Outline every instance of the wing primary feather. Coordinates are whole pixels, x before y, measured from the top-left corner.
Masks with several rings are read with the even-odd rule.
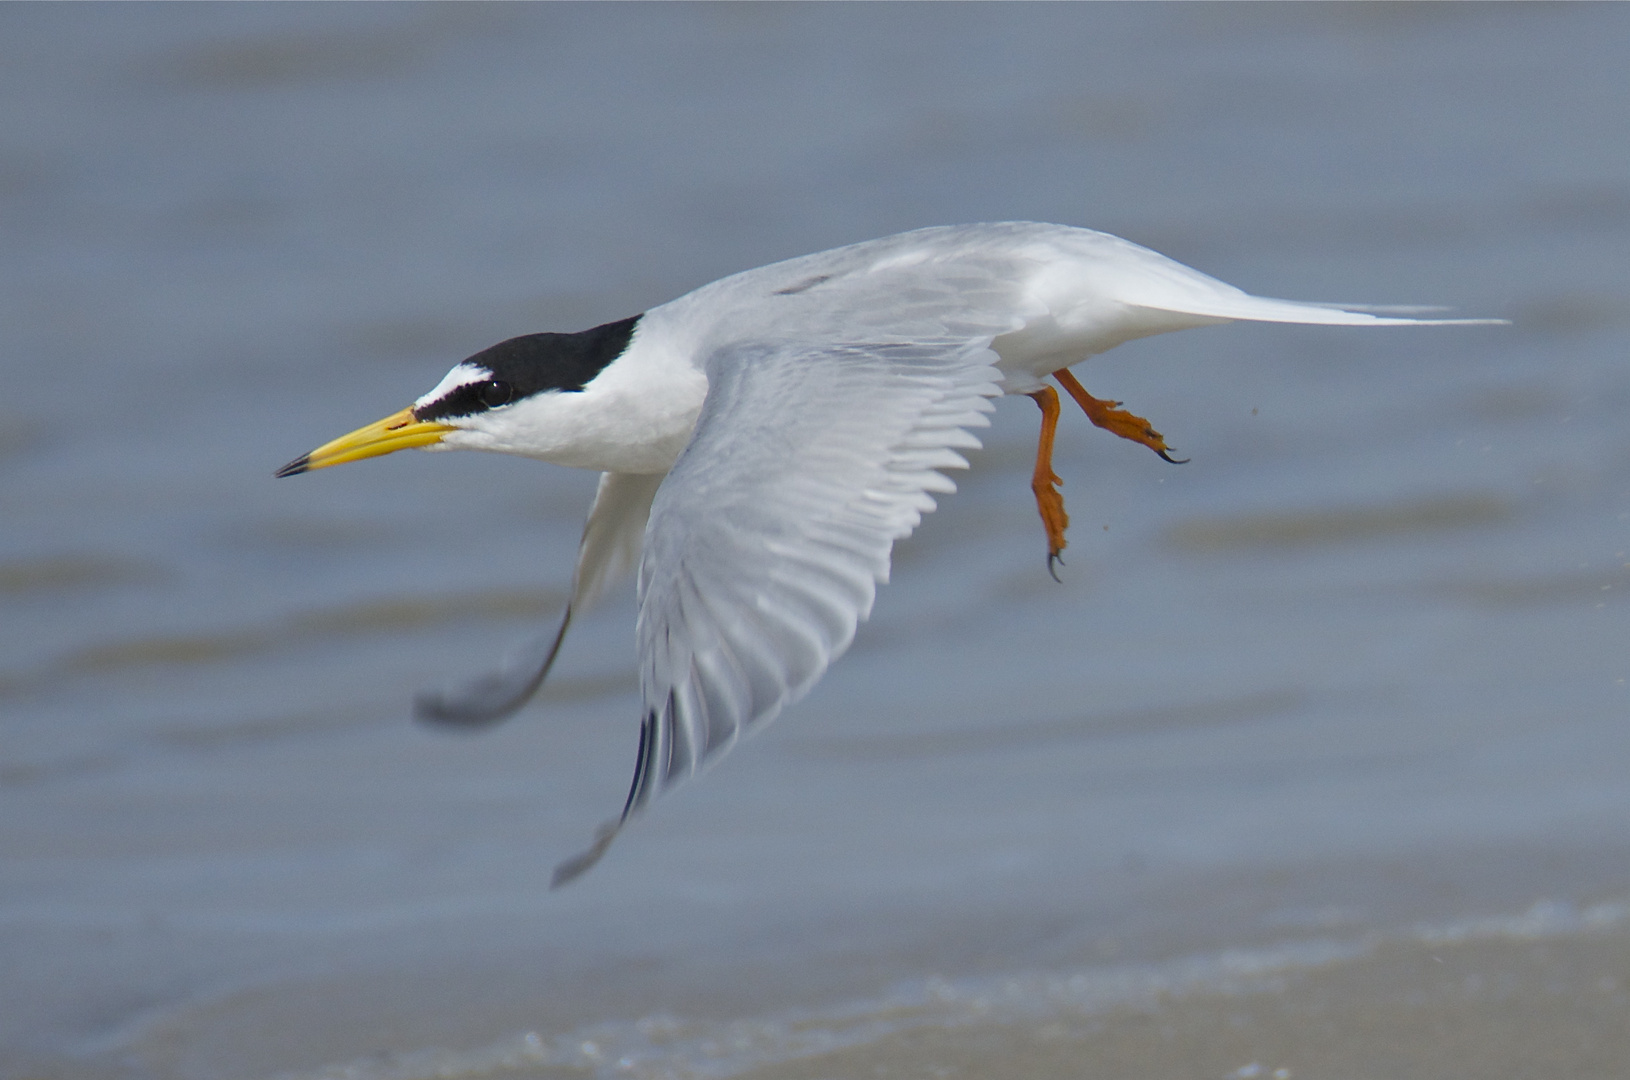
[[[418,693],[414,702],[415,717],[424,722],[454,727],[471,728],[483,727],[505,719],[521,709],[541,687],[559,654],[572,618],[573,606],[568,602],[559,626],[543,659],[535,667],[516,664],[482,676],[452,691],[434,690]]]
[[[552,873],[550,889],[557,889],[569,883],[592,868],[604,855],[624,824],[649,798],[650,781],[654,771],[659,732],[662,722],[656,711],[648,712],[641,726],[634,773],[622,812],[616,820],[604,822],[597,828],[593,842],[582,851],[556,865]],[[673,697],[670,693],[669,710],[674,708]]]
[[[636,807],[645,801],[642,797],[651,772],[655,742],[655,731],[658,721],[655,710],[649,712],[642,724],[636,756],[636,766],[630,789],[620,816],[620,821],[627,820]]]

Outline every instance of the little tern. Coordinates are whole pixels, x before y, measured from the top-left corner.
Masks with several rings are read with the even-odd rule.
[[[1050,458],[1061,403],[1049,377],[1061,385],[1093,423],[1173,460],[1163,437],[1144,419],[1087,393],[1069,368],[1133,338],[1233,321],[1362,326],[1481,324],[1503,320],[1418,318],[1430,308],[1311,303],[1257,297],[1116,236],[1077,227],[1015,222],[927,228],[792,259],[727,277],[639,315],[576,333],[537,333],[506,340],[464,360],[413,405],[298,458],[276,474],[287,476],[409,448],[489,450],[602,472],[582,538],[565,615],[541,662],[485,677],[459,693],[420,695],[417,711],[428,719],[463,725],[490,723],[519,709],[546,678],[571,620],[615,580],[637,568],[637,643],[642,715],[634,776],[620,816],[554,874],[558,886],[593,866],[621,827],[659,795],[718,760],[743,733],[766,723],[806,692],[849,644],[888,574],[891,550],[954,486],[941,470],[962,468],[995,397],[1027,394],[1041,407],[1042,423],[1032,483],[1047,542],[1048,571],[1063,550],[1068,521]]]

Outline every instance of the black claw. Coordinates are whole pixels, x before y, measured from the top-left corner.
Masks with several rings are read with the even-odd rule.
[[[1155,451],[1159,457],[1169,463],[1176,464],[1188,464],[1191,459],[1178,459],[1171,457],[1167,450],[1163,449],[1159,449]]]
[[[1049,574],[1056,583],[1062,584],[1061,579],[1056,572],[1055,565],[1061,566],[1065,564],[1060,554],[1053,552],[1048,554],[1047,565],[1047,569]]]

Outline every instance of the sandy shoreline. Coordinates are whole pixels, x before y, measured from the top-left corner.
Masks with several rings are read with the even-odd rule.
[[[1092,969],[1073,975],[926,982],[896,995],[824,1011],[712,1024],[660,1017],[553,1037],[529,1034],[473,1051],[385,1055],[286,1076],[286,1080],[414,1080],[431,1077],[531,1080],[601,1077],[773,1080],[846,1080],[865,1077],[1057,1080],[1383,1080],[1531,1080],[1542,1077],[1596,1080],[1625,1077],[1630,1059],[1630,918],[1622,902],[1585,908],[1540,903],[1521,915],[1338,941],[1309,941],[1146,967]]]
[[[1002,1023],[911,1030],[874,1043],[738,1074],[756,1080],[811,1080],[834,1077],[1025,1077],[1031,1080],[1088,1076],[1098,1079],[1305,1077],[1352,1080],[1392,1077],[1498,1080],[1554,1076],[1578,1080],[1623,1078],[1630,1069],[1630,931],[1623,929],[1533,940],[1389,941],[1363,955],[1286,975],[1273,987],[1246,993],[1201,992],[1168,998],[1151,1007],[1123,1007],[1095,1016],[1028,1024]]]

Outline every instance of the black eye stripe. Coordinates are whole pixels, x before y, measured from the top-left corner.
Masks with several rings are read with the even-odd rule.
[[[481,382],[458,386],[440,398],[423,407],[414,409],[416,419],[431,420],[454,416],[470,415],[488,410],[490,406],[483,400],[483,392],[489,383]]]

